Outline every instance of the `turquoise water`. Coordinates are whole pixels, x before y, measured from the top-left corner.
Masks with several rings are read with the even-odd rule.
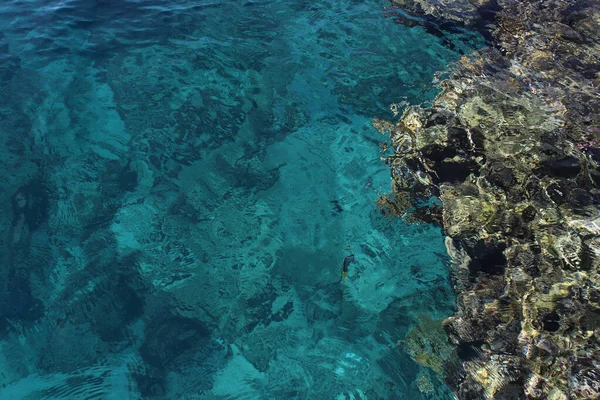
[[[449,282],[441,230],[382,217],[374,204],[378,194],[388,192],[391,184],[378,144],[387,140],[370,126],[371,117],[393,118],[388,105],[405,101],[419,103],[432,99],[437,90],[430,85],[435,72],[482,43],[476,33],[458,32],[437,38],[419,27],[408,29],[383,16],[383,1],[325,0],[198,1],[20,0],[0,4],[0,136],[2,140],[1,219],[6,232],[1,241],[0,300],[0,399],[444,399],[452,397],[436,373],[414,362],[398,343],[424,314],[439,319],[452,313],[454,298]],[[432,383],[431,393],[422,393],[415,381],[423,376]],[[346,280],[341,277],[344,258],[353,254]]]

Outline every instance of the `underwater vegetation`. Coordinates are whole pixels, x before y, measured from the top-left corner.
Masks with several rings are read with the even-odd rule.
[[[383,212],[412,220],[440,224],[445,232],[447,250],[452,259],[454,285],[458,295],[457,312],[443,323],[447,336],[456,347],[461,361],[460,379],[446,379],[461,399],[600,399],[600,4],[596,1],[421,1],[393,0],[396,6],[417,17],[408,20],[411,25],[458,23],[484,30],[490,47],[466,56],[439,78],[441,92],[429,107],[411,106],[404,110],[396,122],[374,119],[375,128],[390,135],[393,154],[385,158],[394,178],[392,193],[378,200]],[[440,361],[416,350],[420,349],[411,344],[414,359],[440,372]],[[403,16],[397,22],[408,23]]]

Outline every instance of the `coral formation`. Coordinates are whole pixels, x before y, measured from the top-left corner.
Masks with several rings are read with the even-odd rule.
[[[428,375],[421,371],[418,376],[417,381],[417,385],[419,389],[422,393],[432,393],[434,390],[433,385]]]
[[[404,340],[399,343],[412,358],[418,363],[425,367],[430,368],[438,374],[443,374],[445,365],[452,361],[455,356],[454,349],[448,342],[442,326],[442,320],[434,320],[426,315],[422,315],[419,320],[419,324],[412,329],[406,336]]]
[[[424,18],[411,18],[411,24],[446,23],[450,19],[485,29],[491,47],[464,57],[438,82],[442,90],[430,107],[408,106],[397,123],[374,119],[375,128],[390,135],[393,154],[386,158],[394,180],[392,193],[378,201],[384,212],[442,225],[446,236],[447,249],[453,263],[455,287],[458,293],[456,314],[443,323],[450,342],[457,346],[462,362],[461,379],[447,379],[460,398],[598,399],[600,395],[600,217],[600,3],[583,0],[451,2],[393,0],[397,6]],[[441,207],[431,201],[432,197],[441,200]]]

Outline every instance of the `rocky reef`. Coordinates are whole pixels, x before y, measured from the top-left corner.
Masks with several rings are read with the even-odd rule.
[[[456,313],[442,324],[461,361],[458,379],[456,372],[443,374],[460,399],[600,399],[600,52],[600,4],[596,1],[577,0],[513,1],[421,0],[415,1],[393,0],[399,23],[429,26],[460,24],[483,30],[490,47],[466,56],[439,77],[440,95],[428,106],[410,106],[403,111],[392,105],[399,119],[392,122],[375,119],[373,124],[380,132],[390,134],[391,145],[384,147],[393,178],[393,192],[378,199],[382,212],[411,220],[442,225],[453,267],[453,280],[458,296]],[[447,368],[457,368],[453,361]]]

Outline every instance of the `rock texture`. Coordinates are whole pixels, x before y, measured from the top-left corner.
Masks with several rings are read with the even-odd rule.
[[[382,212],[417,221],[441,224],[445,232],[448,252],[453,262],[455,288],[458,293],[457,312],[443,324],[461,359],[460,378],[454,372],[445,374],[460,399],[600,399],[600,180],[600,4],[596,1],[516,1],[500,0],[496,2],[419,0],[414,2],[394,0],[395,5],[417,18],[399,18],[399,22],[410,21],[411,25],[456,22],[482,28],[490,39],[490,48],[462,58],[440,81],[441,92],[430,107],[409,106],[396,123],[374,119],[375,128],[390,135],[392,154],[386,157],[394,180],[392,193],[378,199]]]

